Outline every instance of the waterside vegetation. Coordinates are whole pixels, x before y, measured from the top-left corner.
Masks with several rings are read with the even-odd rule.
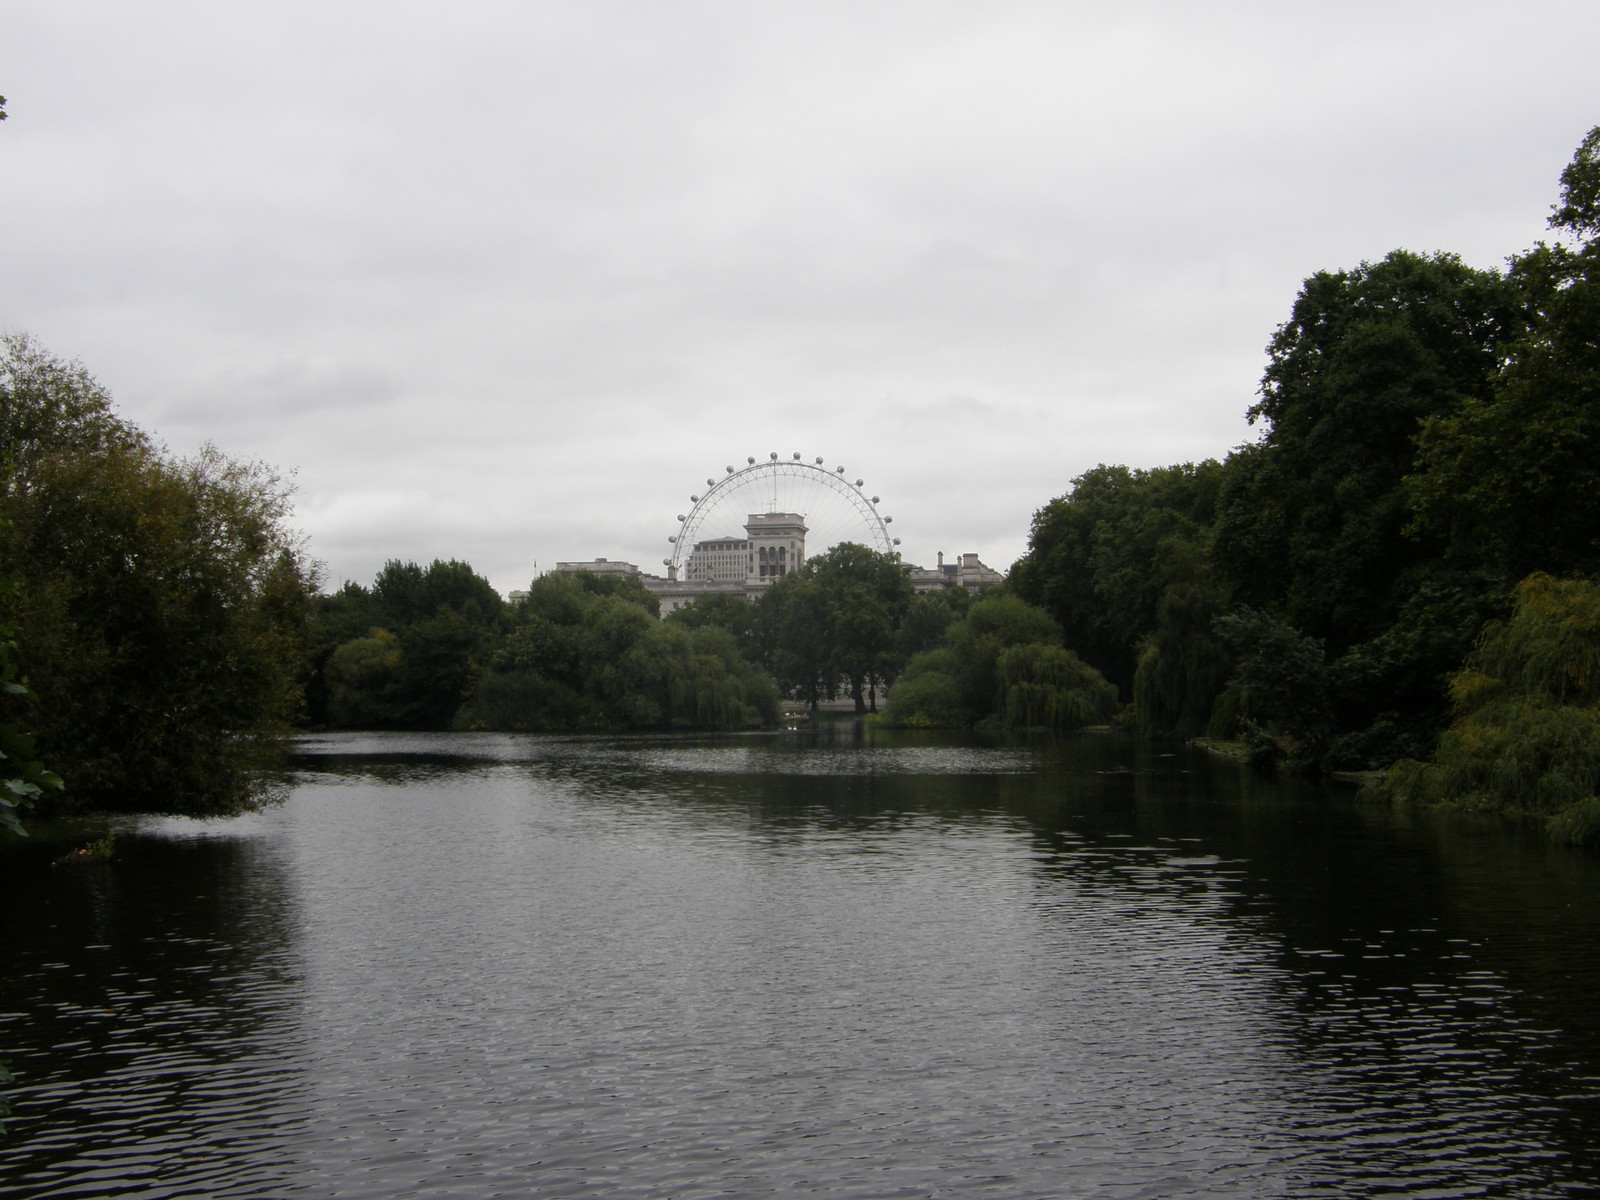
[[[1593,690],[1600,661],[1597,578],[1600,568],[1600,128],[1591,130],[1562,174],[1550,240],[1511,258],[1505,271],[1474,269],[1450,254],[1395,251],[1376,261],[1310,276],[1271,341],[1259,399],[1246,415],[1263,432],[1222,460],[1144,469],[1099,465],[1035,514],[1027,555],[1012,568],[1011,587],[1060,621],[1068,645],[1132,700],[1125,719],[1148,734],[1240,740],[1252,758],[1304,771],[1380,771],[1369,797],[1538,815],[1563,839],[1593,843],[1600,835],[1600,739]]]
[[[188,460],[170,457],[147,435],[114,413],[109,396],[81,367],[54,359],[25,336],[0,338],[0,620],[11,633],[18,672],[0,698],[0,724],[30,733],[53,778],[35,774],[30,800],[104,810],[219,815],[246,810],[267,797],[270,777],[256,768],[272,761],[298,714],[301,670],[316,576],[298,538],[285,527],[289,489],[264,466],[235,462],[209,446]],[[33,762],[30,750],[13,741],[7,764]]]
[[[294,727],[537,730],[744,728],[777,723],[783,698],[813,707],[837,697],[891,725],[1066,730],[1116,719],[1149,735],[1238,740],[1253,759],[1304,771],[1383,771],[1370,797],[1537,815],[1568,841],[1600,841],[1600,241],[1600,128],[1593,129],[1561,176],[1551,238],[1487,271],[1449,254],[1396,250],[1377,260],[1309,277],[1270,342],[1259,398],[1245,415],[1260,435],[1221,460],[1146,468],[1099,464],[1039,510],[1008,584],[975,598],[959,590],[917,595],[896,560],[847,543],[816,556],[750,600],[710,596],[660,620],[658,602],[638,581],[578,573],[545,575],[509,603],[464,561],[389,562],[371,583],[319,594],[317,570],[287,523],[289,489],[275,472],[208,449],[178,460],[117,414],[95,380],[19,335],[0,343],[0,747],[7,761],[0,825],[15,830],[29,805],[219,816],[256,806],[271,794],[263,771]]]

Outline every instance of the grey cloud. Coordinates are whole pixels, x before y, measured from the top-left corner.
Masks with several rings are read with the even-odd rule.
[[[599,555],[657,565],[685,495],[727,460],[794,449],[849,462],[891,501],[909,558],[974,550],[1000,566],[1023,549],[1030,514],[1099,460],[1150,466],[1222,454],[1243,440],[1267,341],[1304,276],[1405,247],[1451,249],[1488,266],[1539,238],[1560,168],[1593,122],[1592,58],[1600,11],[1569,4],[1062,5],[629,3],[556,4],[58,3],[14,0],[0,59],[11,118],[0,129],[0,163],[21,185],[0,190],[0,327],[25,330],[99,374],[130,415],[181,451],[201,441],[299,470],[299,519],[335,575],[360,579],[390,558],[464,557],[503,588],[523,586],[534,564]]]

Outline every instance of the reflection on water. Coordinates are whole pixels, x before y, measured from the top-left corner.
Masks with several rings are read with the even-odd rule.
[[[0,859],[8,914],[0,995],[0,1051],[21,1077],[0,1169],[0,1195],[33,1196],[1137,1196],[1584,1195],[1600,1186],[1594,1155],[1600,1087],[1600,876],[1593,861],[1496,828],[1403,824],[1314,789],[1289,790],[1181,748],[1160,752],[1111,736],[1008,745],[844,726],[799,734],[604,738],[360,735],[305,739],[286,805],[233,823],[141,822],[107,867],[68,871],[32,848]]]

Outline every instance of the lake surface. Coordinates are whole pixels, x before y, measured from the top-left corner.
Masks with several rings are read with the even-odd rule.
[[[32,846],[0,857],[0,1055],[18,1076],[0,1149],[0,1195],[8,1197],[1151,1197],[1576,1196],[1600,1193],[1600,862],[1502,827],[1405,819],[1356,806],[1347,793],[1288,788],[1180,746],[1151,749],[1109,734],[1020,744],[863,730],[849,722],[812,732],[710,737],[327,736],[304,739],[284,804],[234,822],[129,821],[108,865],[50,866],[63,847]]]

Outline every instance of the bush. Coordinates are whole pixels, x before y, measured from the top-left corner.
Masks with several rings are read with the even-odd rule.
[[[1548,819],[1553,833],[1568,841],[1593,841],[1600,791],[1600,588],[1588,581],[1559,581],[1537,573],[1518,585],[1512,618],[1488,626],[1477,649],[1450,683],[1456,718],[1440,739],[1433,763],[1401,762],[1392,767],[1381,793],[1392,800],[1539,815]]]
[[[1600,846],[1600,798],[1588,797],[1565,808],[1549,820],[1547,828],[1554,839],[1564,844],[1587,847]]]
[[[472,695],[456,715],[454,723],[456,729],[520,732],[559,731],[602,727],[605,723],[599,707],[562,683],[545,678],[531,671],[513,669],[487,672],[480,677]]]
[[[909,665],[906,672],[890,690],[881,719],[884,724],[915,728],[958,728],[970,723],[970,716],[961,703],[959,685],[949,672],[925,666],[915,671]]]

